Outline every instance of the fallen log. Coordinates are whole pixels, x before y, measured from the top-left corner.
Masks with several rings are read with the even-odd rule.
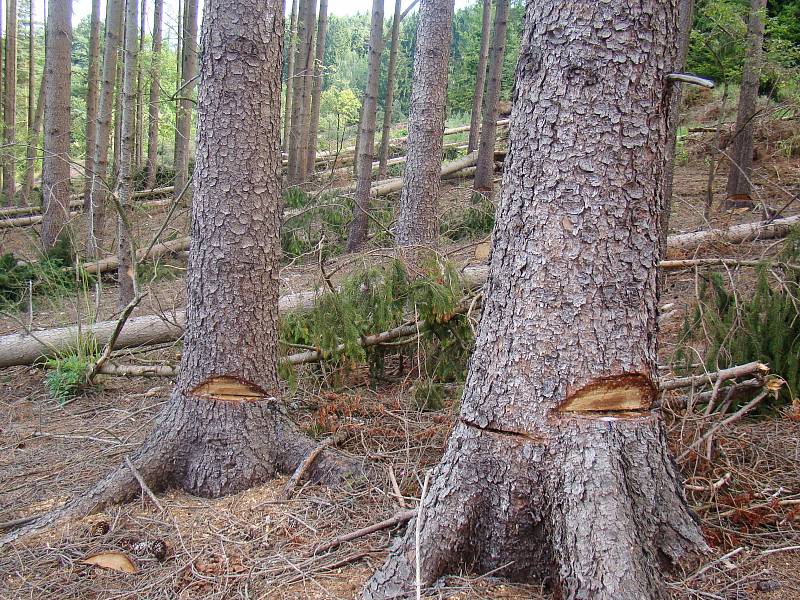
[[[40,213],[26,216],[10,218],[0,218],[0,229],[8,228],[23,227],[38,224],[44,219]],[[172,203],[172,199],[159,199],[138,203],[133,205],[133,209],[146,208],[151,208]],[[80,214],[80,210],[82,207],[82,201],[70,202],[71,211],[70,218],[73,218]]]
[[[695,232],[668,236],[668,255],[677,255],[690,253],[705,244],[712,243],[734,244],[761,239],[772,239],[786,236],[793,226],[800,224],[800,215],[769,221],[762,221],[737,225],[724,229],[712,229]]]
[[[769,372],[769,367],[761,362],[756,361],[749,363],[735,366],[715,372],[697,375],[667,379],[661,382],[660,387],[661,391],[666,391],[697,386],[710,384],[720,380],[724,381],[750,375],[766,376]]]
[[[50,357],[66,350],[75,344],[77,332],[76,327],[66,327],[25,334],[0,335],[0,368],[8,366],[31,364],[41,356]],[[760,222],[735,226],[727,230],[714,230],[669,236],[668,249],[672,252],[676,247],[684,251],[690,249],[689,241],[699,245],[711,239],[737,239],[742,241],[785,236],[793,225],[800,223],[800,215],[770,222]],[[166,323],[160,316],[146,316],[129,320],[117,341],[115,348],[121,348],[168,342],[176,339],[182,334],[184,311],[176,311],[174,323]],[[107,342],[115,326],[115,321],[99,323],[92,327],[92,331],[101,346]],[[488,266],[469,267],[464,274],[471,280],[470,286],[482,285],[488,275]],[[307,299],[305,305],[310,307],[317,292],[301,292]],[[288,310],[285,299],[281,298],[283,310]],[[180,240],[172,240],[177,245]]]

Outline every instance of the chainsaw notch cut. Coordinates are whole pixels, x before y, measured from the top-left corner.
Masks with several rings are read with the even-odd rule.
[[[269,394],[259,387],[249,382],[230,376],[218,376],[206,380],[194,388],[191,393],[196,396],[209,398],[217,400],[234,402],[239,401],[256,401],[267,397]]]
[[[567,398],[558,408],[558,412],[641,412],[649,410],[655,398],[657,390],[651,379],[642,373],[627,373],[619,375],[594,379],[576,391],[571,393]]]

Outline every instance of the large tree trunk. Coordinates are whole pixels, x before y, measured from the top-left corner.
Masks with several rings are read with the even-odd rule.
[[[387,73],[386,92],[384,103],[384,115],[379,156],[379,162],[378,179],[386,179],[388,172],[388,160],[394,96],[394,89],[401,19],[401,8],[402,0],[396,0],[394,9],[391,38],[391,46]]]
[[[288,151],[292,113],[293,93],[295,69],[296,51],[298,40],[297,30],[298,26],[298,0],[292,0],[292,4],[290,20],[290,36],[286,54],[287,58],[287,71],[284,108],[282,148]]]
[[[133,214],[131,208],[137,132],[136,114],[138,101],[137,77],[139,73],[138,60],[139,41],[138,36],[138,0],[126,0],[126,22],[122,90],[122,115],[121,122],[119,171],[117,178],[117,196],[119,200],[117,224],[118,286],[118,307],[123,308],[134,299],[136,288],[135,262],[132,255],[132,244],[130,227]]]
[[[499,109],[498,105],[501,93],[502,75],[506,41],[508,8],[508,0],[497,0],[495,14],[489,70],[489,81],[484,105],[483,120],[480,133],[479,152],[474,181],[474,190],[492,192],[494,173],[494,150],[496,142],[496,125]]]
[[[122,35],[124,0],[108,0],[106,6],[106,21],[102,78],[97,120],[96,141],[93,160],[94,168],[91,174],[91,184],[90,201],[85,212],[87,236],[86,245],[86,255],[95,258],[98,254],[98,247],[102,242],[106,202],[108,194],[108,169],[109,149],[117,74],[118,53]]]
[[[665,255],[671,213],[674,178],[675,154],[679,121],[679,113],[682,91],[682,85],[675,80],[672,85],[669,107],[668,122],[668,132],[666,154],[666,162],[664,188],[664,207],[659,226],[662,255]],[[693,24],[694,0],[679,0],[679,32],[678,51],[672,71],[679,72],[684,71],[689,48],[691,30]]]
[[[476,75],[475,92],[471,114],[470,129],[468,143],[468,152],[473,152],[476,148],[478,143],[480,131],[480,121],[482,113],[483,101],[487,66],[489,49],[491,7],[491,0],[483,0],[482,22],[481,33],[481,41],[477,71]]]
[[[366,242],[368,231],[368,212],[370,208],[370,190],[371,184],[378,88],[380,73],[380,65],[383,42],[383,0],[373,0],[369,49],[367,86],[362,107],[362,114],[357,153],[357,184],[356,188],[354,217],[350,227],[347,245],[348,253],[360,250]]]
[[[396,233],[396,245],[401,248],[410,247],[407,255],[412,264],[418,263],[426,247],[434,246],[438,238],[438,225],[436,214],[439,193],[445,111],[452,22],[454,4],[452,0],[421,0],[419,15],[408,128],[409,132],[406,167],[404,173]]]
[[[45,251],[52,249],[66,224],[69,212],[70,190],[70,166],[69,157],[70,135],[70,102],[72,25],[72,0],[48,0],[48,17],[46,37],[45,79],[46,83],[44,118],[44,158],[42,184],[43,198],[43,217],[41,234],[42,244]]]
[[[136,171],[141,171],[144,157],[144,107],[145,103],[144,96],[144,66],[140,60],[138,64],[136,87],[135,138],[135,165]],[[146,5],[146,0],[141,0],[140,25],[138,32],[139,39],[138,55],[142,56],[144,52]]]
[[[97,138],[98,100],[100,53],[100,0],[92,0],[92,8],[90,26],[89,53],[89,59],[87,75],[86,118],[86,141],[84,163],[86,181],[84,188],[84,209],[89,212],[91,204],[91,191],[92,173],[94,169],[94,156]]]
[[[310,119],[306,166],[306,171],[310,174],[314,174],[318,141],[318,135],[323,77],[324,55],[328,23],[328,0],[320,0],[318,24],[316,38],[316,53],[313,74],[313,86],[310,113]]]
[[[484,294],[485,303],[457,423],[423,502],[421,523],[411,522],[405,537],[396,543],[383,567],[366,583],[365,598],[387,598],[415,588],[415,549],[419,554],[420,582],[425,587],[441,575],[461,568],[516,579],[549,580],[562,598],[603,600],[667,598],[660,576],[661,564],[705,545],[685,500],[675,466],[669,455],[663,421],[656,404],[657,267],[660,253],[658,227],[662,204],[668,117],[664,98],[669,92],[666,76],[677,52],[677,2],[619,0],[615,2],[541,0],[528,4],[514,99],[509,149],[493,239],[490,275]]]
[[[747,52],[745,60],[738,107],[734,142],[730,155],[731,163],[726,188],[726,204],[734,206],[751,203],[752,186],[751,179],[753,152],[753,136],[760,75],[762,63],[764,26],[761,16],[768,0],[751,0],[747,39]]]
[[[6,0],[7,12],[5,46],[5,58],[6,68],[5,72],[4,107],[4,142],[6,146],[3,164],[3,190],[6,204],[11,205],[14,201],[16,194],[16,90],[17,68],[17,0]]]
[[[187,183],[189,175],[189,153],[193,107],[192,97],[195,87],[195,79],[197,75],[198,54],[197,39],[198,0],[186,0],[184,7],[181,74],[178,109],[176,116],[176,130],[174,163],[175,171],[174,194],[176,199]]]
[[[172,485],[197,496],[216,497],[245,489],[295,468],[315,446],[281,411],[277,367],[278,337],[277,333],[281,211],[280,152],[281,39],[283,34],[282,0],[206,0],[203,24],[201,72],[198,101],[198,148],[191,224],[192,241],[188,269],[188,312],[180,373],[171,397],[150,434],[129,459],[154,492]],[[141,493],[141,488],[125,463],[92,490],[26,528],[0,540],[0,545],[58,520],[90,513]],[[312,481],[339,481],[354,465],[327,450],[314,463],[309,474]]]
[[[156,186],[158,145],[159,108],[160,98],[160,72],[162,64],[161,59],[162,38],[163,0],[155,0],[154,14],[151,67],[150,72],[151,79],[150,84],[148,134],[147,171],[146,187],[151,189]]]

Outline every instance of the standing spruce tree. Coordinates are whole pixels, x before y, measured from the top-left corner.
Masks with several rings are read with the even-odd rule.
[[[496,5],[489,71],[489,81],[484,105],[483,120],[480,132],[478,156],[474,181],[474,190],[479,191],[486,191],[490,192],[493,188],[494,170],[494,153],[496,141],[496,135],[502,79],[502,69],[505,53],[508,17],[508,0],[497,0]]]
[[[26,151],[26,157],[24,181],[19,203],[26,206],[30,204],[30,197],[33,187],[35,166],[44,110],[44,76],[40,81],[38,93],[34,99],[35,81],[35,36],[34,13],[34,1],[30,0],[29,5],[29,62],[28,67],[29,71],[28,126],[28,139]]]
[[[84,190],[84,207],[88,212],[91,202],[91,187],[97,131],[98,105],[99,72],[100,60],[100,0],[92,0],[92,8],[90,22],[89,52],[87,74],[86,115],[86,141],[84,163],[86,180]]]
[[[548,579],[563,598],[604,600],[668,598],[661,580],[661,563],[705,546],[668,450],[663,420],[657,404],[657,273],[660,256],[658,225],[662,207],[670,86],[667,75],[677,53],[678,0],[542,1],[528,3],[514,95],[508,155],[497,216],[484,307],[457,423],[423,501],[421,523],[414,521],[364,588],[364,598],[395,598],[414,588],[417,564],[424,587],[443,574],[463,568],[511,579]]]
[[[191,243],[187,275],[187,319],[180,373],[171,396],[149,436],[131,456],[131,462],[154,491],[173,486],[204,498],[234,493],[273,478],[279,472],[292,472],[317,445],[300,431],[281,410],[278,371],[278,301],[281,245],[280,109],[283,23],[283,0],[206,0],[202,30],[201,59],[198,101],[197,154],[191,224]],[[125,463],[87,493],[1,540],[0,545],[55,522],[95,512],[110,504],[125,501],[141,493],[140,486]],[[313,482],[338,482],[355,471],[355,463],[332,451],[325,450],[308,473]]]
[[[286,52],[287,60],[287,71],[284,108],[283,124],[282,149],[288,150],[292,112],[293,94],[293,84],[295,72],[296,47],[297,43],[298,11],[298,0],[292,0],[290,20],[290,28],[289,41]]]
[[[313,74],[312,96],[310,112],[310,118],[306,164],[306,171],[310,174],[314,174],[318,141],[318,134],[320,115],[324,60],[324,54],[328,24],[328,0],[320,0],[318,23],[316,38],[316,47]]]
[[[158,139],[160,92],[160,73],[162,64],[161,57],[163,8],[164,0],[155,0],[154,7],[154,18],[152,40],[152,51],[150,75],[149,111],[148,130],[148,141],[146,175],[146,184],[148,188],[154,188],[156,184],[157,171]]]
[[[381,144],[379,152],[379,165],[378,178],[383,179],[387,177],[388,171],[388,160],[394,96],[394,90],[400,31],[402,0],[395,0],[391,34],[391,45],[387,70],[386,93],[384,100],[384,116],[382,129]]]
[[[747,36],[747,53],[745,59],[738,107],[734,142],[730,155],[731,163],[726,188],[726,205],[737,206],[742,203],[752,206],[752,191],[751,178],[753,154],[753,137],[763,50],[764,24],[761,17],[766,8],[767,0],[751,0]]]
[[[476,148],[478,143],[480,131],[480,121],[482,112],[487,64],[488,60],[489,48],[491,13],[491,8],[492,4],[491,0],[483,0],[481,35],[481,42],[479,56],[478,69],[476,75],[475,91],[473,101],[468,142],[468,153],[473,152]]]
[[[103,54],[103,66],[96,132],[96,141],[94,151],[93,170],[90,174],[91,178],[91,190],[88,203],[85,207],[87,237],[86,242],[86,254],[90,257],[98,257],[99,247],[103,242],[106,200],[108,195],[109,149],[117,74],[118,56],[121,41],[124,10],[124,0],[106,0],[105,39]]]
[[[132,255],[131,234],[129,230],[132,215],[131,206],[137,145],[136,141],[138,128],[136,117],[138,106],[139,92],[137,79],[139,74],[138,57],[139,45],[138,34],[138,0],[127,0],[126,7],[122,90],[122,104],[119,169],[117,177],[117,196],[119,200],[117,224],[118,284],[118,307],[123,308],[134,299],[136,288],[135,262]]]
[[[43,200],[43,216],[41,234],[43,248],[46,252],[54,247],[66,224],[69,212],[70,180],[69,148],[70,144],[70,102],[72,39],[72,0],[48,0],[45,64],[44,79],[46,83],[44,115],[44,158],[42,184]]]
[[[6,148],[3,163],[3,188],[6,204],[11,205],[14,201],[16,194],[16,153],[15,149],[16,139],[17,48],[18,23],[17,18],[17,0],[6,0],[7,11],[5,45],[5,68],[4,105],[4,141]]]
[[[198,14],[198,0],[185,0],[183,18],[180,90],[178,94],[178,108],[176,112],[176,132],[174,158],[175,175],[174,188],[174,196],[177,198],[187,184],[189,176],[189,162],[191,129],[193,108],[192,96],[195,88],[198,64],[197,30]]]
[[[395,244],[401,249],[408,248],[406,256],[417,267],[426,247],[434,246],[438,238],[438,225],[436,212],[439,194],[448,71],[454,0],[422,0],[420,4],[408,128],[407,163],[404,173]]]
[[[368,233],[368,212],[370,208],[370,194],[376,120],[378,87],[380,75],[380,66],[383,43],[383,29],[384,13],[383,0],[373,0],[371,16],[367,84],[362,109],[356,160],[357,184],[355,196],[354,216],[350,228],[347,244],[347,252],[354,252],[360,250],[366,242]]]

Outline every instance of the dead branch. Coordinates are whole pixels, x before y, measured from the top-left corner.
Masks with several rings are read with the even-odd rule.
[[[392,517],[364,528],[337,537],[330,541],[315,548],[313,553],[317,554],[328,551],[345,543],[384,529],[392,527],[399,524],[405,523],[417,514],[417,509],[409,509],[397,513]]]
[[[307,473],[321,453],[328,447],[332,445],[334,446],[341,442],[344,436],[340,431],[332,436],[327,438],[318,444],[303,460],[294,471],[283,490],[282,495],[283,500],[291,498],[297,486]]]
[[[756,374],[762,377],[769,373],[769,367],[761,362],[756,361],[747,364],[735,366],[715,372],[698,375],[668,379],[661,382],[659,387],[663,391],[672,390],[703,385],[719,381],[723,381],[740,377]]]

